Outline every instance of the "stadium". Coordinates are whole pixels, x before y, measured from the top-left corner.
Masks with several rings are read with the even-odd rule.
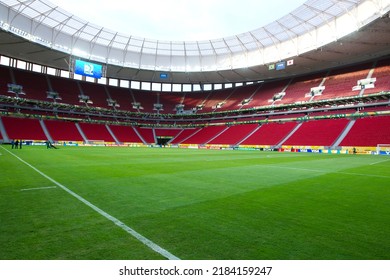
[[[1,260],[357,260],[388,260],[390,256],[390,172],[390,1],[368,0],[323,1],[309,0],[283,17],[255,30],[223,38],[200,41],[162,41],[127,35],[90,23],[45,0],[6,0],[0,3],[0,178]]]

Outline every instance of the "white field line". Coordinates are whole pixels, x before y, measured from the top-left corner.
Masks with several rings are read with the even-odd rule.
[[[82,197],[56,181],[33,166],[16,155],[9,151],[3,147],[2,148],[15,157],[20,161],[28,166],[47,179],[83,203],[91,208],[104,217],[111,221],[116,225],[124,230],[134,237],[149,248],[158,253],[164,257],[171,260],[179,260],[179,258],[169,252],[153,242],[137,232],[116,218],[99,208]]]
[[[320,170],[303,168],[289,167],[284,166],[268,165],[260,165],[263,167],[277,168],[284,169],[297,170],[299,171],[314,172],[327,174],[328,173],[333,173],[347,175],[351,175],[369,177],[386,178],[390,178],[390,176],[380,175],[369,174],[365,174],[349,172],[336,171],[326,170]]]
[[[22,189],[19,191],[30,191],[37,190],[52,189],[57,187],[55,186],[48,186],[50,187],[46,187],[30,188]]]
[[[386,160],[379,161],[369,164],[372,165],[373,165],[385,162],[389,161],[390,159],[386,159]]]

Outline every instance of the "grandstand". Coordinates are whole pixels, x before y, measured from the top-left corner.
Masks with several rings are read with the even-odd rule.
[[[186,92],[163,93],[149,92],[145,93],[141,90],[116,87],[52,76],[5,66],[0,67],[6,85],[16,83],[11,77],[18,77],[19,84],[23,87],[23,94],[13,93],[4,86],[1,99],[3,109],[1,118],[3,125],[2,140],[6,142],[17,138],[39,141],[47,139],[57,142],[67,142],[88,143],[97,139],[110,145],[156,145],[158,136],[170,137],[168,144],[177,145],[201,145],[225,148],[238,146],[264,148],[280,148],[284,146],[333,148],[349,150],[353,147],[360,147],[366,152],[375,151],[376,145],[387,141],[386,137],[377,137],[371,133],[380,127],[382,122],[376,121],[389,113],[389,88],[385,86],[390,70],[385,70],[382,65],[389,58],[379,58],[371,62],[322,73],[304,75],[297,78],[286,78],[225,89],[206,91],[202,94]],[[382,86],[379,92],[369,89],[371,93],[366,93],[364,88],[357,92],[352,89],[358,81],[366,78],[369,70],[373,73],[378,69],[367,67],[376,64],[381,74],[375,81]],[[357,119],[363,119],[365,127],[376,127],[372,130],[362,129],[358,138],[355,129],[347,128],[347,124]],[[320,96],[310,94],[310,90],[324,84],[325,88]],[[175,133],[182,130],[193,132],[195,127],[196,132],[180,140],[184,132]],[[277,92],[285,92],[280,100],[273,100]],[[338,145],[334,146],[343,131],[345,134]],[[55,97],[48,95],[49,90],[58,93]],[[81,100],[79,96],[88,96],[88,101]],[[32,81],[38,81],[38,89]],[[156,104],[160,104],[161,108],[157,111]],[[387,123],[383,122],[385,134]],[[243,104],[244,99],[248,99],[248,104]],[[142,104],[137,108],[131,104]],[[115,101],[116,107],[108,101]],[[280,128],[285,124],[286,130]]]
[[[254,78],[251,73],[243,73],[241,68],[219,70],[219,77],[211,74],[202,80],[203,73],[195,71],[186,73],[191,83],[184,81],[180,71],[171,71],[169,84],[154,75],[150,77],[149,72],[142,64],[134,81],[113,74],[118,67],[114,64],[106,64],[103,79],[92,78],[74,73],[73,69],[64,66],[57,57],[61,54],[70,66],[75,62],[75,56],[65,54],[61,51],[46,51],[46,40],[51,24],[43,18],[40,24],[49,28],[36,29],[33,35],[41,41],[31,42],[19,34],[25,27],[22,19],[29,18],[29,10],[42,1],[33,1],[28,5],[21,2],[15,6],[1,5],[2,15],[14,16],[13,27],[3,19],[0,34],[4,42],[13,43],[17,42],[21,49],[8,47],[6,43],[0,48],[1,55],[0,72],[2,77],[0,103],[2,109],[0,118],[2,142],[9,142],[14,138],[28,139],[32,143],[47,140],[62,143],[90,144],[98,141],[110,145],[122,145],[151,146],[161,144],[178,147],[194,146],[228,148],[288,149],[293,146],[298,150],[313,147],[324,150],[351,151],[351,147],[359,147],[359,151],[367,153],[375,152],[376,145],[388,141],[386,137],[377,137],[371,133],[379,128],[386,132],[386,122],[377,121],[389,114],[390,68],[387,38],[374,38],[374,30],[387,30],[389,25],[388,6],[382,7],[380,16],[375,17],[350,18],[351,14],[345,14],[340,5],[328,6],[327,15],[332,14],[334,22],[345,20],[356,21],[362,26],[357,34],[351,33],[331,42],[292,58],[280,59],[282,69],[275,69],[276,61],[264,61],[257,66],[249,66],[258,75]],[[304,31],[291,24],[291,17],[300,15],[298,9],[282,19],[285,26],[304,37]],[[347,9],[359,11],[372,5],[371,1],[347,1],[341,5],[350,5]],[[318,13],[314,2],[309,0],[305,7],[307,13]],[[68,14],[57,7],[46,17],[54,20],[57,12]],[[40,52],[42,57],[30,56],[23,48],[34,48],[34,53]],[[317,32],[326,32],[321,29],[330,27],[318,22]],[[24,12],[16,13],[16,7],[25,7]],[[360,123],[376,129],[364,129]],[[79,41],[85,40],[81,31]],[[172,69],[181,65],[168,65]],[[145,89],[145,85],[150,85],[150,90]],[[349,51],[353,45],[355,52]]]
[[[198,42],[165,42],[125,35],[91,24],[44,0],[25,1],[0,1],[0,142],[7,145],[18,139],[29,145],[43,145],[47,140],[59,146],[76,146],[85,162],[74,172],[76,176],[87,176],[89,181],[79,187],[84,194],[92,196],[98,203],[102,195],[120,205],[113,212],[122,213],[122,198],[110,192],[127,187],[126,178],[120,178],[117,185],[110,185],[107,178],[101,178],[103,187],[96,192],[88,189],[100,175],[119,176],[116,164],[99,149],[112,150],[131,172],[139,166],[145,167],[145,173],[153,169],[161,170],[159,175],[168,176],[173,161],[185,163],[187,159],[180,155],[160,164],[147,162],[155,155],[148,154],[130,166],[131,156],[118,153],[126,147],[141,147],[150,152],[180,151],[195,150],[201,155],[202,150],[218,150],[223,161],[237,168],[221,150],[260,151],[280,156],[306,156],[310,153],[321,153],[342,157],[352,153],[375,155],[382,144],[387,150],[390,139],[390,2],[369,0],[323,1],[310,0],[281,19],[259,29],[230,37]],[[171,214],[163,204],[171,198],[159,193],[156,186],[167,184],[165,179],[152,174],[153,187],[136,195],[154,197],[144,205],[132,206],[131,211],[136,212],[141,208],[149,215],[154,211],[151,201],[161,203],[161,211],[169,218]],[[168,179],[170,191],[176,195],[178,208],[187,203],[186,180],[192,176],[191,170],[183,176]],[[226,191],[222,187],[234,174],[215,180],[197,178],[200,189],[215,189],[215,193]],[[94,77],[77,73],[74,65],[78,61],[102,67],[102,76]],[[314,173],[326,177],[319,168],[310,172],[292,165],[284,170],[300,181],[301,172],[310,183]],[[266,182],[290,183],[279,178],[279,170],[261,171],[252,169],[248,176],[263,174]],[[93,166],[96,159],[105,163],[90,174],[84,175],[87,165]],[[241,186],[248,193],[253,191],[251,181],[246,185],[244,180]],[[207,161],[200,158],[204,166],[193,168],[207,173]],[[193,258],[214,258],[205,251]],[[190,203],[201,205],[206,199],[199,193],[199,200]],[[72,48],[85,50],[86,55],[72,53]],[[353,174],[332,169],[337,176]],[[135,177],[134,184],[141,184],[147,179]],[[235,201],[230,202],[228,211],[235,212]],[[246,155],[236,160],[246,166]],[[111,221],[118,225],[125,225],[111,216]],[[64,157],[70,159],[77,164],[74,154]],[[372,161],[370,169],[382,161]],[[150,47],[139,47],[140,40]],[[203,229],[205,237],[213,232]],[[297,192],[305,191],[296,183]],[[244,257],[251,258],[259,256],[254,253]],[[87,155],[89,150],[95,149],[92,156]],[[351,168],[361,167],[356,161]],[[348,259],[350,255],[346,253],[340,257]],[[90,146],[108,146],[103,148],[90,148]],[[245,215],[255,215],[249,209]],[[357,254],[351,258],[365,258]],[[275,158],[267,154],[266,160]],[[378,258],[389,257],[382,253]],[[269,258],[279,258],[270,253]],[[135,220],[145,218],[133,216]]]

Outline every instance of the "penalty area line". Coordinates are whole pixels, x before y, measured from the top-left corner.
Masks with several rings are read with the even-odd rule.
[[[153,242],[137,232],[116,218],[107,213],[79,195],[53,179],[38,169],[3,147],[2,148],[10,154],[26,165],[28,166],[41,175],[77,199],[81,202],[88,206],[98,213],[112,222],[116,225],[124,230],[146,246],[159,254],[164,257],[170,260],[180,260],[179,258],[169,252]]]

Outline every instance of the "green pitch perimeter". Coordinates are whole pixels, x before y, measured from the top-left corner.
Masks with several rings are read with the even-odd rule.
[[[40,147],[25,147],[21,150],[13,150],[3,144],[0,148],[0,259],[166,259],[165,255],[153,249],[153,245],[180,259],[300,259],[354,259],[390,259],[390,157],[365,155],[339,155],[245,151],[107,147],[62,147],[57,150]],[[146,245],[123,228],[128,227],[152,244]],[[107,218],[106,214],[118,223]]]

